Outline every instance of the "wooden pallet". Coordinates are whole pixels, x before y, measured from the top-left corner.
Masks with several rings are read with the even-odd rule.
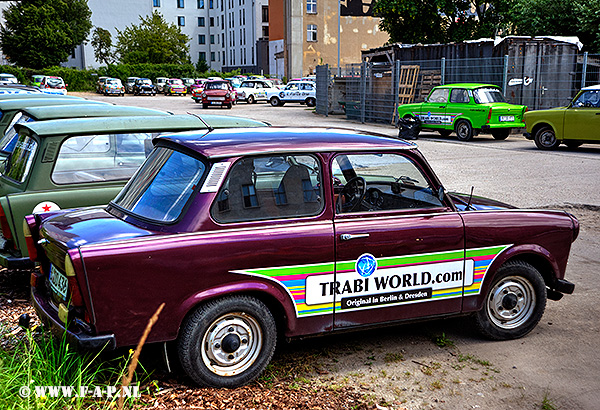
[[[410,103],[413,101],[415,89],[419,75],[420,65],[403,65],[400,67],[399,86],[399,104],[403,104]]]
[[[417,93],[417,99],[422,102],[428,95],[433,87],[441,84],[441,70],[422,70],[421,73],[421,77],[420,82]]]

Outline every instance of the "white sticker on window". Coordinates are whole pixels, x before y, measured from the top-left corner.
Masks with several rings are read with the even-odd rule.
[[[221,162],[213,165],[206,179],[200,192],[205,193],[217,192],[231,164],[230,162]]]

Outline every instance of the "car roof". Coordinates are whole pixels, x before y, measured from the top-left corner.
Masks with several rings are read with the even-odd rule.
[[[53,98],[39,98],[36,94],[34,98],[6,99],[0,100],[0,111],[20,109],[29,107],[51,105],[87,104],[108,104],[100,101],[95,101],[76,98],[63,98],[57,95]]]
[[[146,108],[105,104],[78,104],[74,105],[62,105],[50,106],[30,107],[23,109],[23,112],[38,120],[44,120],[65,118],[88,117],[117,116],[139,116],[144,115],[148,116],[163,115],[169,115],[169,113],[163,111]]]
[[[16,130],[27,129],[40,136],[45,136],[71,134],[88,134],[98,132],[145,132],[160,131],[175,132],[208,129],[207,125],[217,128],[228,127],[252,126],[256,127],[268,125],[258,121],[237,117],[213,115],[202,116],[202,120],[194,115],[182,114],[184,115],[150,116],[97,117],[93,118],[75,118],[28,122],[15,125]]]
[[[439,86],[433,87],[436,88],[463,88],[467,89],[488,88],[501,88],[498,86],[493,84],[473,83],[456,83],[452,84],[447,84]]]
[[[316,153],[320,152],[353,151],[384,151],[415,149],[416,145],[405,141],[391,138],[387,136],[367,133],[338,128],[302,128],[269,127],[265,128],[243,128],[214,130],[208,133],[196,132],[187,132],[174,135],[163,135],[157,140],[167,140],[181,145],[198,152],[208,158],[214,159],[247,155],[271,154],[289,152]]]
[[[594,86],[590,86],[582,88],[582,91],[596,90],[600,90],[600,85],[592,85]]]

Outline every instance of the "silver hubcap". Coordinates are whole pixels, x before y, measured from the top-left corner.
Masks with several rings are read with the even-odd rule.
[[[532,316],[536,303],[536,298],[534,289],[530,282],[524,278],[520,277],[506,277],[494,286],[489,295],[487,303],[487,307],[488,315],[493,323],[497,326],[504,329],[514,329],[524,324]]]
[[[234,312],[220,317],[214,322],[204,336],[202,342],[202,359],[205,365],[214,373],[220,376],[232,376],[244,372],[255,362],[259,355],[263,344],[263,337],[261,329],[257,321],[252,317],[242,312]]]
[[[457,134],[462,138],[466,138],[468,134],[468,127],[466,124],[462,123],[458,126]]]
[[[556,140],[554,132],[550,131],[544,131],[540,136],[539,140],[542,145],[548,147],[552,147],[556,142]]]

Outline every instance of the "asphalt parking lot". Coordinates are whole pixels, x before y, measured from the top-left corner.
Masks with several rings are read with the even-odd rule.
[[[461,142],[432,133],[422,133],[418,146],[448,190],[467,192],[474,186],[474,194],[489,197],[522,207],[555,207],[568,210],[580,218],[582,226],[580,236],[573,246],[566,277],[577,285],[574,293],[557,302],[549,302],[544,317],[536,329],[524,339],[501,342],[488,342],[462,327],[465,321],[454,321],[425,325],[427,329],[442,328],[463,352],[491,361],[499,372],[493,381],[520,388],[501,389],[489,380],[470,383],[466,392],[454,396],[445,389],[436,393],[442,400],[434,401],[429,397],[415,404],[416,408],[447,408],[536,409],[546,394],[558,409],[597,409],[600,398],[598,383],[600,376],[600,328],[597,321],[600,311],[598,303],[600,263],[598,252],[600,248],[600,145],[584,145],[575,151],[562,147],[558,151],[547,152],[538,150],[533,143],[516,134],[503,141],[497,141],[487,135],[482,135],[470,142]],[[275,126],[315,126],[352,128],[394,136],[398,131],[390,125],[364,124],[348,121],[339,116],[316,116],[312,109],[296,104],[287,104],[283,107],[272,107],[265,103],[250,105],[242,103],[230,109],[203,109],[188,97],[133,97],[106,97],[95,94],[74,94],[96,100],[161,109],[177,113],[234,115],[266,121]],[[412,326],[405,331],[395,329],[393,338],[385,338],[389,349],[410,349]],[[431,358],[425,350],[412,353],[417,362],[427,363]],[[356,365],[349,370],[339,363],[334,377],[343,377],[344,372],[356,371]],[[366,343],[379,343],[377,336],[363,335],[358,337]],[[380,390],[374,389],[372,394],[386,396],[390,388],[384,387]],[[327,338],[323,343],[336,343]],[[412,409],[409,401],[404,405]]]

